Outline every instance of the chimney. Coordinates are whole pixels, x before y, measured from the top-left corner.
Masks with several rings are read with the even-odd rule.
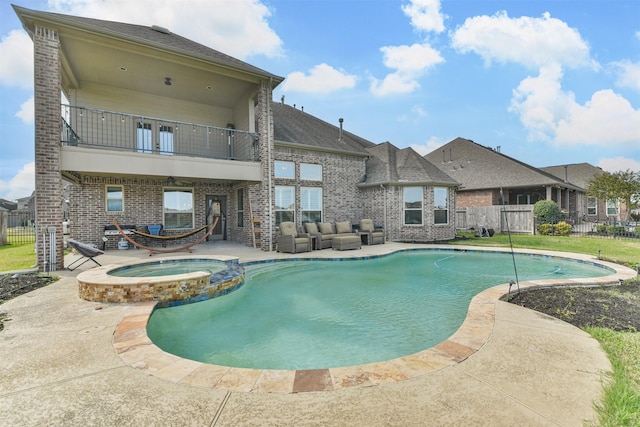
[[[339,134],[339,141],[342,141],[343,128],[343,124],[344,120],[343,118],[339,118],[339,127],[340,125]]]
[[[285,102],[285,95],[282,95],[281,98],[281,104],[284,104]]]

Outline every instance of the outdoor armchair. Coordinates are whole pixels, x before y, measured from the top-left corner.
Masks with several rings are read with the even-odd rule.
[[[307,252],[312,250],[312,238],[307,234],[299,234],[294,223],[292,222],[287,221],[280,223],[279,230],[280,228],[280,234],[277,238],[277,252],[297,253],[302,252]]]
[[[364,243],[368,245],[379,244],[385,244],[385,230],[382,228],[377,228],[375,227],[372,219],[361,219],[359,226],[359,232],[361,236],[363,236]]]

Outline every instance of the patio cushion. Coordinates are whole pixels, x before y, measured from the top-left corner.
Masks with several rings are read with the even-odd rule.
[[[352,227],[349,221],[344,221],[342,222],[336,222],[336,232],[337,234],[348,233],[352,233]]]
[[[328,223],[320,222],[322,223],[318,223],[318,228],[320,233],[323,234],[333,234],[333,230],[331,225],[332,224]]]
[[[280,225],[280,230],[282,235],[286,235],[297,236],[297,231],[294,223],[290,222],[282,222]]]
[[[317,225],[314,223],[305,223],[304,226],[306,233],[312,234],[316,234],[319,232],[318,229]]]

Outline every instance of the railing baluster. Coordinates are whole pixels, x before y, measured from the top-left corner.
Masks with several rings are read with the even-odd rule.
[[[246,131],[157,118],[153,118],[103,110],[99,110],[62,104],[63,131],[61,137],[61,144],[109,148],[150,154],[181,155],[247,161],[257,161],[256,148],[257,135]]]

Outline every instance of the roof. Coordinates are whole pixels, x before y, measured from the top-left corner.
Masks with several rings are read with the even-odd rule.
[[[461,190],[469,190],[490,189],[506,187],[512,188],[556,185],[575,190],[583,190],[583,188],[565,182],[556,176],[501,153],[498,150],[483,146],[470,140],[458,137],[436,150],[426,155],[425,158],[454,179],[462,184]]]
[[[365,181],[359,184],[365,186],[385,184],[404,185],[412,184],[456,186],[460,184],[416,152],[411,148],[399,149],[389,142],[385,142],[366,149],[372,156],[367,162]]]
[[[603,174],[605,172],[600,168],[587,163],[576,163],[578,164],[558,165],[539,168],[542,170],[570,183],[585,189],[589,188],[589,183],[590,179],[597,175]]]
[[[17,209],[17,203],[3,199],[0,198],[0,210],[8,211],[12,211]]]
[[[274,138],[276,144],[286,143],[300,145],[319,150],[341,152],[364,156],[368,156],[367,148],[376,144],[344,130],[341,131],[340,127],[330,124],[316,117],[294,107],[281,103],[273,103]]]
[[[33,22],[38,21],[50,23],[57,26],[77,28],[139,43],[195,57],[212,62],[218,65],[273,79],[279,83],[285,79],[270,73],[230,56],[156,26],[146,26],[74,16],[33,10],[13,5],[14,10],[29,33],[33,32]]]

